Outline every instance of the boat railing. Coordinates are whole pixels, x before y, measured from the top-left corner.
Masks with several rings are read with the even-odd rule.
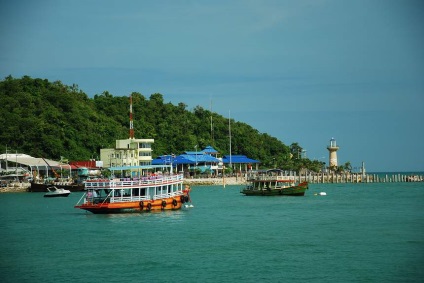
[[[153,196],[153,200],[159,199],[168,198],[179,196],[183,194],[183,192],[181,191],[176,191],[174,192],[161,194],[157,194]]]
[[[138,197],[132,196],[134,197],[128,196],[114,196],[116,197],[111,197],[110,200],[111,203],[116,202],[131,202],[136,201],[147,200],[147,197],[143,197],[137,196]]]
[[[293,182],[295,179],[295,177],[293,176],[273,175],[250,175],[249,177],[248,175],[248,180],[266,181],[270,181],[277,180],[283,182]]]
[[[95,179],[86,181],[85,186],[87,189],[106,188],[125,188],[143,186],[152,186],[166,184],[166,183],[182,181],[183,177],[182,173],[177,175],[163,176],[157,176],[145,177],[134,179],[129,178],[113,179],[112,180],[106,179]]]

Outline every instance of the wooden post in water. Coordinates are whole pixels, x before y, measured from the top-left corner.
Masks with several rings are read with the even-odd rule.
[[[223,166],[223,171],[222,169],[223,174],[222,172],[223,182],[223,188],[225,188],[225,166]]]

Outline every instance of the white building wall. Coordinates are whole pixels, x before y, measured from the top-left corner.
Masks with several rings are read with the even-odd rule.
[[[128,139],[124,140],[116,140],[116,148],[102,149],[100,151],[100,160],[103,161],[104,167],[123,166],[129,166],[146,165],[151,164],[152,158],[152,149],[151,145],[154,143],[154,139]]]

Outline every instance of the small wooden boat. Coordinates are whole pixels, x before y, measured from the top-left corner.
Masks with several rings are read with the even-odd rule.
[[[190,188],[187,186],[183,187],[183,174],[175,174],[167,172],[163,174],[153,174],[147,177],[133,178],[122,178],[102,179],[86,180],[85,187],[86,192],[74,207],[85,210],[96,214],[136,212],[145,212],[167,210],[176,210],[181,209],[184,203],[191,202],[190,197]]]
[[[304,196],[305,192],[308,188],[308,182],[296,183],[293,176],[284,176],[282,170],[272,169],[261,172],[256,172],[249,177],[247,186],[240,191],[247,196],[274,196],[278,195],[295,196]]]
[[[55,186],[51,186],[46,188],[48,191],[45,195],[44,193],[44,197],[68,197],[71,192],[72,191],[61,188],[58,188]]]

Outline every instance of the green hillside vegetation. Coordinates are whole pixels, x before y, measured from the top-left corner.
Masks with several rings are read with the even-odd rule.
[[[6,153],[6,147],[11,152],[25,153],[37,157],[42,157],[58,160],[62,157],[71,160],[85,160],[98,157],[101,148],[114,148],[116,139],[125,139],[129,137],[129,96],[115,96],[106,91],[89,98],[77,85],[67,86],[58,81],[50,82],[46,79],[34,78],[26,76],[19,79],[9,76],[0,82],[0,103],[2,109],[0,113],[0,153]],[[155,138],[153,146],[153,158],[165,154],[180,154],[186,151],[194,151],[197,144],[199,149],[211,145],[223,155],[229,155],[229,122],[227,118],[198,106],[191,110],[187,110],[187,105],[181,102],[177,105],[165,103],[162,94],[156,93],[147,98],[140,93],[132,92],[134,129],[136,138]],[[298,171],[301,167],[317,171],[322,168],[322,163],[301,158],[302,147],[296,143],[288,146],[276,138],[259,131],[244,123],[231,119],[231,150],[233,155],[241,154],[261,161],[260,166],[264,168],[278,167],[282,169]],[[213,134],[211,134],[211,116],[213,121]]]

